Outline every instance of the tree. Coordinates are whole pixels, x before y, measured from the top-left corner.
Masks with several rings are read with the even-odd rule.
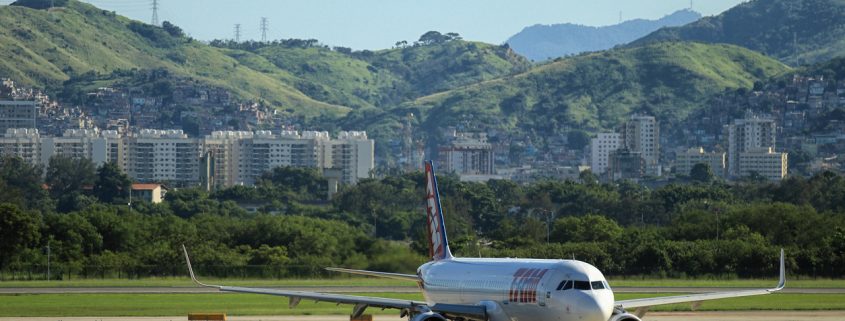
[[[429,31],[425,33],[420,37],[419,42],[423,44],[424,45],[429,45],[442,43],[446,41],[446,37],[439,32],[435,31]]]
[[[703,183],[707,183],[711,182],[716,178],[709,164],[703,163],[696,163],[690,171],[690,178],[694,181]]]
[[[0,267],[4,267],[20,250],[37,241],[40,237],[39,227],[41,223],[39,215],[25,212],[13,204],[4,203],[0,205]]]
[[[168,21],[163,21],[162,26],[163,29],[169,34],[174,37],[183,37],[184,33],[182,29],[174,24]]]
[[[89,187],[94,184],[95,176],[95,166],[90,160],[83,158],[73,158],[60,155],[51,157],[46,176],[46,182],[49,187],[51,196],[58,201],[57,209],[62,212],[66,212],[78,209],[78,196],[82,194],[83,187]]]
[[[112,203],[118,200],[127,199],[131,190],[131,180],[115,163],[107,162],[97,169],[97,177],[93,189],[93,193],[101,202],[108,203]]]
[[[280,192],[293,192],[299,194],[299,196],[312,199],[320,199],[325,197],[327,189],[327,181],[322,176],[316,168],[305,168],[284,166],[282,167],[277,167],[270,171],[263,174],[258,185],[269,186],[275,187]]]
[[[42,187],[42,167],[30,164],[18,157],[6,157],[0,159],[0,187],[2,187],[0,195],[0,200],[17,204],[21,207],[34,208],[44,206],[46,202],[47,196]]]

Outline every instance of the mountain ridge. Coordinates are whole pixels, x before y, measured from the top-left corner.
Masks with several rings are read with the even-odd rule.
[[[701,18],[700,14],[691,10],[683,9],[655,20],[637,19],[625,21],[618,24],[598,27],[567,23],[547,25],[538,24],[527,27],[518,33],[510,37],[506,42],[517,52],[534,61],[541,61],[578,53],[596,51],[609,49],[635,40],[665,26],[675,26],[689,23]]]
[[[684,26],[660,29],[628,45],[632,47],[656,42],[675,41],[694,41],[710,43],[726,43],[742,46],[771,56],[791,65],[810,64],[827,60],[841,55],[845,50],[845,0],[754,0],[742,3],[716,16],[704,18]]]

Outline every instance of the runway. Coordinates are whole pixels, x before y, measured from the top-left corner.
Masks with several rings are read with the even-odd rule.
[[[214,288],[192,287],[48,287],[28,287],[26,288],[0,288],[0,294],[115,294],[119,293],[126,294],[167,294],[190,293],[221,293]],[[419,293],[419,288],[411,286],[316,286],[312,287],[286,287],[282,288],[274,287],[268,288],[302,291],[338,293]],[[612,290],[617,293],[703,293],[740,290],[749,290],[754,288],[739,288],[733,287],[729,288],[707,287],[617,287]],[[820,294],[845,294],[845,288],[787,288],[781,293]]]
[[[845,312],[841,311],[750,311],[748,312],[659,312],[649,313],[644,317],[644,321],[654,320],[659,321],[771,321],[841,321]],[[187,316],[175,316],[171,317],[51,317],[23,318],[19,317],[11,318],[0,318],[0,321],[182,321],[187,320]],[[248,316],[244,317],[232,316],[227,320],[238,321],[349,321],[349,316]],[[375,316],[374,321],[407,321],[394,316]]]

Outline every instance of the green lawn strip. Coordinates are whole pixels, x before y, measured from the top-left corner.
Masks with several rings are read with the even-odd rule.
[[[342,315],[351,313],[352,305],[337,305],[330,303],[320,303],[304,300],[294,309],[288,309],[288,299],[276,296],[232,293],[224,294],[54,294],[32,295],[0,295],[0,317],[99,316],[164,316],[185,315],[189,313],[220,312],[230,315]],[[375,296],[413,300],[419,300],[423,297],[419,294],[362,293],[357,295]],[[371,314],[397,313],[397,310],[383,310],[372,308],[366,311]]]
[[[229,279],[201,278],[204,283],[213,284],[221,284],[235,286],[266,287],[305,286],[405,286],[416,287],[413,282],[389,279],[354,277],[343,277],[330,279]],[[0,281],[0,288],[54,287],[189,287],[195,285],[188,277],[183,278],[155,278],[133,279],[81,279],[54,281]]]
[[[51,294],[29,295],[0,295],[0,317],[99,316],[170,316],[201,312],[221,312],[231,315],[342,315],[350,313],[351,305],[337,305],[330,303],[316,303],[304,300],[294,309],[288,309],[288,299],[275,296],[231,293],[224,294]],[[779,294],[763,296],[718,300],[705,302],[698,310],[711,311],[761,310],[845,310],[845,294]],[[360,293],[359,295],[395,298],[413,300],[421,300],[421,294]],[[679,304],[660,307],[656,307],[651,311],[690,311],[690,304]],[[616,295],[618,300],[669,295],[671,294],[638,294],[626,293]],[[395,310],[383,310],[370,308],[366,312],[372,314],[385,314],[396,313]]]
[[[755,288],[769,288],[773,287],[778,283],[777,279],[734,279],[730,280],[710,279],[640,279],[632,278],[628,279],[608,277],[608,281],[611,287],[732,287]],[[787,278],[787,287],[792,288],[845,288],[845,280],[841,279],[793,279]]]
[[[696,309],[698,311],[737,311],[760,310],[845,310],[845,294],[808,294],[774,293],[776,294],[747,297],[724,299],[709,301],[704,301],[701,306]],[[678,295],[677,293],[615,293],[616,300],[620,300]],[[672,305],[657,306],[650,309],[650,311],[691,311],[691,304],[676,304]]]

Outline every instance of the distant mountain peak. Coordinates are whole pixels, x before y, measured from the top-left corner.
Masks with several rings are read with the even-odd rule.
[[[567,23],[548,25],[538,24],[524,28],[523,30],[506,41],[516,52],[534,61],[539,61],[584,52],[604,50],[633,41],[663,27],[680,26],[697,20],[702,17],[700,13],[689,9],[683,9],[656,20],[638,19],[633,19],[614,25],[598,27]]]

